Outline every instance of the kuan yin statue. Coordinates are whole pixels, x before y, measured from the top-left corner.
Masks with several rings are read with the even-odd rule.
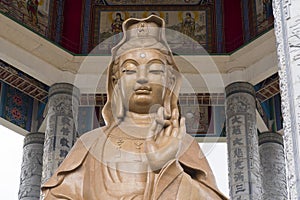
[[[122,39],[112,50],[112,59],[108,68],[107,87],[107,102],[102,112],[106,123],[105,127],[99,128],[85,134],[79,138],[71,151],[52,177],[42,186],[43,195],[45,200],[59,199],[78,200],[190,200],[228,199],[217,189],[214,177],[207,161],[198,144],[190,135],[186,134],[184,118],[180,118],[177,103],[181,81],[181,77],[165,38],[164,20],[152,14],[149,18],[140,19],[130,18],[123,23],[124,34]]]

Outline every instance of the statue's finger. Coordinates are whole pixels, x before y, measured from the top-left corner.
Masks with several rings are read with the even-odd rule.
[[[145,141],[145,147],[144,145],[145,151],[146,153],[153,152],[157,151],[156,150],[156,146],[155,142],[156,138],[157,133],[156,135],[157,124],[155,120],[154,120],[150,127],[150,129],[149,129],[147,137]]]
[[[158,124],[162,126],[162,127],[166,127],[170,125],[171,124],[170,120],[158,119],[159,118],[155,119],[157,123]]]
[[[157,128],[157,122],[154,120],[149,129],[148,132],[146,140],[149,141],[154,140],[154,138],[156,134],[155,133],[157,132],[155,132]]]
[[[178,108],[174,109],[172,111],[172,118],[171,116],[172,120],[176,120],[177,119],[178,121],[179,117],[179,113]]]
[[[160,107],[157,112],[157,116],[158,118],[163,120],[164,118],[164,107]]]
[[[161,124],[157,123],[155,124],[157,124],[156,129],[154,135],[154,141],[156,141],[160,136],[161,138],[161,133],[163,129],[163,126]]]
[[[164,136],[168,137],[171,136],[173,127],[174,126],[170,125],[169,126],[165,128],[164,132]]]
[[[159,133],[161,133],[163,129],[171,124],[172,123],[168,120],[165,120],[164,117],[164,108],[162,107],[161,106],[158,110],[157,115],[155,119],[157,125],[156,128],[156,134]]]
[[[179,113],[178,109],[173,109],[172,114],[172,124],[174,128],[178,128],[179,126],[179,122],[178,121],[179,117]]]
[[[172,137],[177,137],[178,136],[178,132],[179,132],[178,128],[175,128],[173,127],[171,134]]]
[[[164,131],[166,130],[162,129],[157,135],[156,140],[155,138],[155,143],[158,145],[162,143],[164,136]]]
[[[164,122],[164,108],[162,107],[160,107],[157,112],[156,119],[159,124],[163,124]]]
[[[183,116],[180,120],[180,124],[179,131],[177,138],[181,140],[184,136],[186,134],[186,130],[185,119]]]
[[[157,146],[161,146],[159,147],[164,146],[165,146],[169,141],[171,137],[165,136],[161,137],[160,137],[158,142],[156,142]]]

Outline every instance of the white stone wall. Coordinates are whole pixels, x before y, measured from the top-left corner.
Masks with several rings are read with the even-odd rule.
[[[282,108],[284,123],[284,131],[285,147],[288,170],[288,177],[289,199],[299,199],[300,193],[300,157],[299,153],[300,149],[299,143],[300,125],[300,4],[298,0],[273,0],[273,11],[275,19],[274,23],[277,47],[278,61],[282,102]]]

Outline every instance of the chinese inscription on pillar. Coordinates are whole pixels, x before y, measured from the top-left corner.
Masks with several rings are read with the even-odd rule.
[[[79,90],[73,86],[69,84],[63,83],[59,83],[54,85],[50,88],[49,95],[49,109],[47,115],[47,122],[45,136],[44,156],[43,159],[44,164],[42,182],[44,183],[47,179],[51,177],[54,172],[64,159],[65,158],[75,142],[77,137],[77,119],[79,100]]]
[[[256,126],[256,121],[254,91],[253,87],[249,83],[241,82],[237,82],[226,87],[226,128],[228,149],[229,169],[230,195],[232,200],[257,200],[262,199],[262,192],[259,155],[258,150],[258,144]]]

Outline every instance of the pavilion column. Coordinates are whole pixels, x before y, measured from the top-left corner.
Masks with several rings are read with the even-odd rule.
[[[21,170],[20,183],[18,198],[20,200],[40,200],[40,189],[41,185],[42,167],[43,153],[44,137],[44,133],[34,132],[35,133],[30,133],[26,135],[24,141],[23,154],[23,158]]]
[[[53,174],[58,167],[62,162],[72,147],[76,140],[77,136],[77,123],[79,100],[79,89],[72,85],[67,83],[56,83],[50,87],[49,94],[49,99],[48,104],[49,107],[46,120],[45,142],[44,145],[43,170],[42,183],[46,182]]]
[[[285,163],[285,156],[282,136],[280,134],[271,132],[264,132],[259,135],[259,150],[261,162],[262,172],[263,194],[263,200],[284,200],[288,199],[287,190]]]
[[[279,70],[278,71],[280,79],[280,83],[282,106],[283,125],[284,133],[284,140],[287,165],[289,199],[298,200],[300,195],[300,136],[299,138],[300,130],[300,55],[300,39],[299,35],[300,31],[300,5],[298,0],[273,0],[274,27],[277,45],[278,65]]]
[[[256,124],[256,114],[255,91],[252,85],[246,82],[233,82],[225,88],[226,94],[226,128],[228,151],[229,174],[230,194],[230,200],[262,200],[261,172],[258,145],[258,140]]]

